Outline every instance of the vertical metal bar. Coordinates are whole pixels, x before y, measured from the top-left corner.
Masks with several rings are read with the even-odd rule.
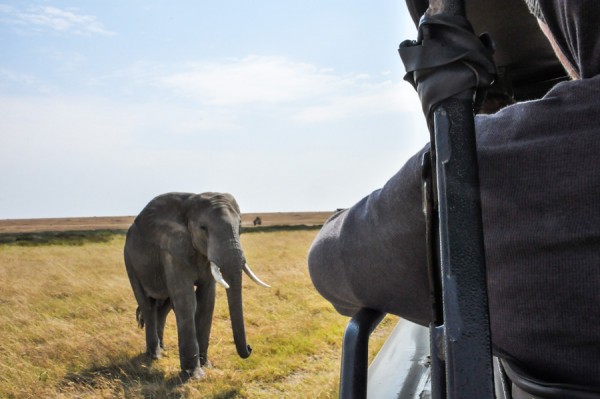
[[[367,394],[368,362],[368,342],[371,334],[384,317],[385,313],[369,309],[363,308],[351,319],[345,330],[343,342],[339,399],[365,399]]]
[[[445,392],[448,399],[494,398],[494,392],[484,247],[473,109],[474,89],[443,101],[433,109],[432,138],[432,151],[433,175],[436,181],[438,219],[439,223],[439,261],[441,269],[443,297],[443,345],[442,354],[445,358]],[[431,0],[428,13],[465,16],[464,0]],[[432,330],[432,345],[436,344],[439,330]]]
[[[471,100],[450,99],[443,102],[434,112],[436,151],[440,250],[442,276],[446,366],[446,389],[448,398],[494,398],[485,261],[474,128],[472,109],[473,105]]]
[[[434,187],[433,166],[432,168],[433,149],[424,154],[421,163],[423,187],[423,207],[426,223],[426,241],[430,299],[432,308],[431,321],[429,328],[429,338],[431,369],[431,383],[432,399],[442,399],[446,398],[444,342],[443,306],[441,270],[439,262],[439,223],[437,209],[437,200],[436,196],[437,191]],[[432,143],[435,138],[432,133]]]

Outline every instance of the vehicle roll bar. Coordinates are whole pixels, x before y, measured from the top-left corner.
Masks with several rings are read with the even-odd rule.
[[[352,399],[366,398],[367,392],[368,364],[368,346],[369,338],[371,334],[384,317],[385,313],[379,312],[371,309],[363,308],[351,319],[345,330],[343,341],[342,361],[339,398]]]

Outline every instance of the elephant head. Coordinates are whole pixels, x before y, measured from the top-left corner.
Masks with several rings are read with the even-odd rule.
[[[240,242],[240,234],[241,218],[239,206],[233,196],[229,194],[213,193],[205,193],[190,196],[183,204],[184,216],[190,236],[193,248],[209,262],[212,275],[217,283],[225,287],[227,291],[227,296],[234,340],[239,357],[246,358],[251,354],[251,348],[246,342],[242,297],[242,271],[246,272],[252,280],[265,287],[270,287],[257,278],[247,264]]]

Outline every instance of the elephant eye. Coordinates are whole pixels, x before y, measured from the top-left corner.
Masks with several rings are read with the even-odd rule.
[[[207,226],[200,226],[200,228],[203,232],[207,232],[208,231],[206,227]]]

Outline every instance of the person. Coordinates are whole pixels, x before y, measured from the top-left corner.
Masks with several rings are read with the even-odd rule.
[[[600,165],[598,160],[600,152],[600,3],[593,0],[549,0],[537,1],[526,0],[572,79],[556,84],[542,99],[512,104],[493,114],[479,116],[475,118],[493,354],[513,361],[534,377],[554,383],[600,387]],[[425,240],[425,223],[422,207],[420,162],[427,146],[409,160],[385,185],[348,209],[334,214],[325,224],[310,248],[308,258],[309,270],[314,286],[342,315],[351,316],[364,307],[396,315],[422,325],[430,324],[430,311]]]

